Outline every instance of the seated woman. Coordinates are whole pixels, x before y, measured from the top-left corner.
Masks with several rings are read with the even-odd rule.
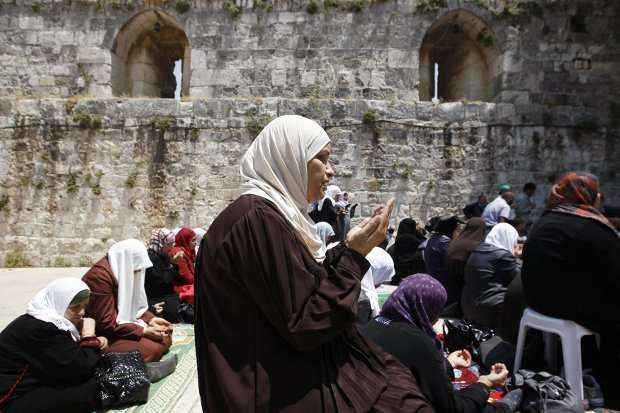
[[[326,222],[319,222],[315,224],[318,235],[323,243],[325,247],[326,247],[335,240],[335,232],[330,224]]]
[[[97,262],[82,278],[91,290],[91,299],[86,311],[87,316],[94,318],[97,323],[97,333],[107,338],[110,344],[109,351],[123,352],[139,350],[145,362],[158,361],[168,350],[171,345],[171,335],[172,329],[169,322],[152,314],[148,309],[148,302],[144,286],[145,270],[152,266],[146,248],[143,243],[135,239],[128,239],[112,245],[107,255]]]
[[[426,239],[423,229],[418,227],[416,221],[410,218],[406,218],[400,221],[394,244],[388,248],[388,252],[393,259],[395,267],[395,274],[392,280],[392,284],[399,285],[400,281],[411,274],[425,271],[424,263],[421,257],[422,252],[419,249],[420,244]]]
[[[172,260],[175,262],[178,269],[178,274],[174,281],[174,289],[182,302],[186,302],[193,306],[194,302],[195,263],[196,255],[196,233],[190,228],[184,227],[175,235],[175,247],[169,250],[169,254]]]
[[[374,247],[366,257],[370,265],[369,268],[361,281],[361,292],[358,301],[357,321],[359,325],[364,325],[379,314],[380,308],[378,293],[376,289],[382,284],[390,282],[394,275],[394,263],[390,255],[383,249],[379,247]]]
[[[165,228],[153,229],[149,245],[148,254],[152,266],[146,269],[145,280],[145,289],[148,299],[149,309],[155,314],[163,318],[172,323],[179,323],[179,311],[180,299],[177,293],[174,289],[174,281],[178,274],[178,270],[169,257],[168,252],[174,245],[174,237],[171,231]]]
[[[500,325],[502,310],[507,288],[514,278],[520,274],[520,267],[516,257],[521,255],[518,243],[518,231],[508,223],[501,223],[494,226],[487,236],[485,241],[481,243],[472,251],[465,267],[465,282],[461,299],[461,308],[466,319],[486,327],[496,329]]]
[[[90,295],[87,284],[77,279],[71,278],[61,278],[51,283],[37,294],[28,304],[26,313],[9,324],[0,334],[0,411],[8,413],[49,412],[91,412],[99,408],[98,387],[94,377],[94,369],[100,358],[100,352],[107,347],[107,340],[103,337],[95,337],[95,320],[83,318]]]
[[[620,240],[611,224],[598,210],[600,197],[599,180],[591,174],[574,172],[566,175],[551,189],[544,214],[531,230],[524,250],[522,280],[525,297],[528,306],[548,316],[572,320],[600,334],[600,351],[595,364],[594,374],[601,384],[604,394],[606,407],[618,410],[620,406],[620,394],[618,390],[618,372],[620,368],[620,262]]]
[[[446,358],[442,350],[442,345],[433,329],[433,324],[437,322],[440,313],[446,303],[447,294],[440,282],[427,274],[416,274],[404,279],[383,306],[380,316],[371,321],[363,330],[366,336],[409,368],[436,412],[446,413],[493,412],[514,412],[521,400],[519,391],[511,394],[493,405],[487,403],[491,389],[504,384],[508,374],[506,367],[501,364],[494,365],[491,374],[479,377],[478,382],[458,391],[454,389],[451,379],[454,367],[470,367],[471,358],[466,351],[453,352]]]
[[[445,276],[445,258],[449,245],[454,237],[456,231],[460,222],[456,216],[446,216],[440,218],[436,223],[431,236],[428,241],[424,250],[424,260],[426,265],[427,273],[438,279],[443,285]]]
[[[448,295],[446,307],[452,306],[452,310],[450,314],[460,318],[461,315],[460,302],[464,281],[465,266],[472,251],[483,241],[486,227],[484,220],[480,218],[472,218],[468,220],[466,225],[462,232],[451,242],[448,248],[445,259],[445,276],[442,280],[442,284],[446,290]]]
[[[214,412],[264,411],[275,412],[433,412],[410,372],[396,360],[363,338],[355,325],[357,302],[360,292],[360,281],[369,267],[365,256],[384,239],[394,201],[350,231],[345,241],[327,251],[307,213],[308,204],[322,198],[325,187],[334,174],[329,161],[331,150],[330,139],[324,129],[313,120],[288,114],[271,121],[254,140],[241,161],[242,195],[222,212],[211,225],[197,263],[196,349],[199,386],[203,409]]]

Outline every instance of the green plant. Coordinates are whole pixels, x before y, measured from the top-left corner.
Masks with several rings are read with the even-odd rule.
[[[171,210],[168,215],[171,220],[176,221],[179,219],[180,215],[180,213],[179,212],[175,210]]]
[[[154,129],[164,132],[170,129],[172,124],[172,119],[170,118],[163,118],[157,117],[155,118],[154,118],[151,124],[152,125]]]
[[[72,96],[67,99],[65,103],[65,109],[67,114],[70,114],[73,110],[75,107],[77,103],[77,98],[74,96]]]
[[[190,10],[191,6],[190,2],[187,0],[177,0],[175,6],[176,11],[180,14],[183,14]]]
[[[30,178],[26,176],[21,176],[19,182],[20,180],[19,185],[24,188],[29,186],[31,181],[30,182]]]
[[[95,10],[98,11],[98,12],[103,10],[104,6],[103,2],[104,1],[100,0],[96,3],[95,8]]]
[[[78,71],[80,75],[84,80],[85,85],[85,89],[88,90],[92,81],[92,76],[91,74],[87,72],[86,67],[81,63],[77,63],[77,65]]]
[[[102,192],[101,187],[99,183],[97,183],[91,187],[92,193],[97,196],[100,196]]]
[[[326,10],[332,8],[339,8],[340,6],[340,0],[324,0],[324,4],[323,2],[324,7]]]
[[[270,12],[273,11],[273,4],[267,1],[263,0],[255,0],[253,4],[253,8],[256,9],[261,9],[266,12]]]
[[[446,0],[417,0],[415,11],[421,13],[433,13],[447,6]]]
[[[200,134],[200,130],[197,128],[192,128],[190,135],[190,139],[192,142],[196,142],[199,138]]]
[[[111,0],[110,3],[113,9],[118,10],[121,8],[120,0]]]
[[[93,259],[89,256],[82,256],[79,258],[78,265],[80,267],[91,267],[93,263]]]
[[[125,182],[125,187],[131,189],[135,187],[137,182],[137,172],[132,172],[127,178]]]
[[[274,119],[272,117],[266,114],[259,114],[257,109],[254,108],[249,110],[246,114],[246,120],[245,125],[246,129],[250,134],[253,138],[257,136],[269,122],[270,122]]]
[[[84,108],[80,108],[76,110],[73,116],[73,120],[79,127],[84,128],[89,128],[95,130],[101,129],[102,125],[102,119],[97,116],[93,116],[87,113]]]
[[[53,267],[71,267],[71,264],[65,257],[61,256],[57,256],[54,260],[51,265]]]
[[[362,120],[363,124],[371,126],[374,126],[378,119],[378,116],[375,110],[368,110],[368,111],[364,113]]]
[[[8,251],[5,256],[5,260],[4,265],[7,268],[18,268],[29,267],[32,265],[26,257],[21,249],[13,249],[15,250]]]
[[[224,4],[224,9],[228,12],[231,17],[231,18],[236,19],[241,15],[242,11],[242,10],[235,2],[231,0],[227,0]]]
[[[358,13],[362,11],[363,11],[366,6],[366,0],[348,0],[346,4],[346,7],[348,11],[350,11]]]
[[[9,209],[9,205],[10,199],[8,195],[6,194],[2,194],[4,195],[0,196],[0,211],[8,211]]]
[[[38,180],[34,185],[35,189],[39,190],[43,189],[45,185],[43,181],[42,180]]]
[[[134,1],[132,0],[127,0],[126,4],[126,8],[131,11],[132,10],[134,9],[135,5],[134,6]]]
[[[35,13],[40,13],[42,9],[42,5],[40,3],[36,2],[31,5],[32,12],[33,11]]]
[[[191,198],[197,197],[196,196],[198,192],[197,186],[194,182],[191,186],[190,190],[190,194]]]
[[[97,170],[95,173],[95,177],[99,180],[104,176],[104,172],[101,170]]]
[[[310,0],[306,8],[306,11],[310,14],[312,15],[318,13],[319,9],[319,4],[317,0]]]
[[[70,193],[76,193],[79,189],[75,175],[73,173],[69,173],[67,183],[67,192]]]

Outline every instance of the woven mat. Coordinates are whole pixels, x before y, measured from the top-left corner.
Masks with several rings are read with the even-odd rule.
[[[173,343],[169,353],[164,356],[164,360],[173,354],[177,354],[178,364],[174,373],[157,383],[151,385],[148,402],[144,405],[136,406],[122,410],[116,410],[112,412],[136,413],[191,412],[201,412],[200,400],[198,391],[194,331],[193,325],[174,325]]]

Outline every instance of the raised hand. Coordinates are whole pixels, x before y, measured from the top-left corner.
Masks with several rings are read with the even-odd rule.
[[[365,256],[375,247],[381,243],[385,239],[391,213],[394,207],[394,199],[390,199],[385,206],[381,206],[376,209],[372,218],[368,218],[364,220],[358,225],[349,231],[345,243],[350,248]]]

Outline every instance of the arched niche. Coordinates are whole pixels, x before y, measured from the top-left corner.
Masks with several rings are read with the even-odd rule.
[[[464,99],[473,100],[492,100],[498,91],[501,80],[501,73],[500,56],[496,45],[497,37],[483,20],[471,12],[464,10],[455,10],[443,16],[431,26],[424,38],[420,53],[420,100],[432,100],[435,96],[444,101],[456,101]]]
[[[180,87],[180,96],[188,95],[190,82],[191,66],[190,58],[191,52],[188,39],[183,29],[173,17],[159,10],[147,10],[133,16],[119,31],[115,38],[112,49],[112,80],[113,94],[117,96],[174,98],[177,87],[177,82],[174,73],[176,64],[181,66],[182,79]]]

